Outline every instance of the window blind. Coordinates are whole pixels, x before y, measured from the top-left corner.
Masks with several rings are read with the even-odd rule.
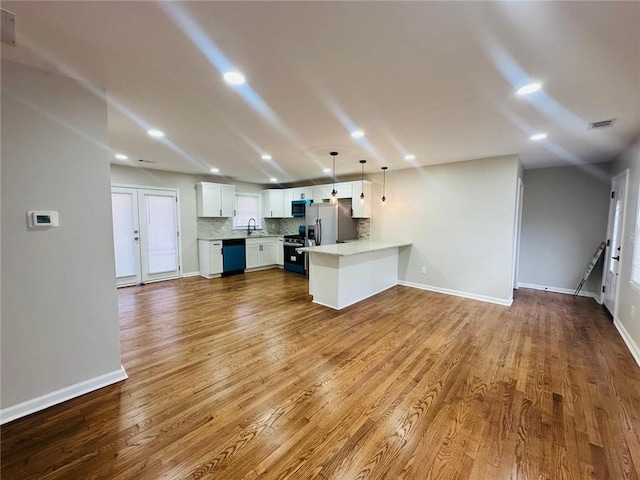
[[[260,201],[260,195],[252,194],[248,194],[236,193],[236,215],[234,218],[234,228],[246,228],[250,218],[254,218],[256,221],[256,228],[261,228],[261,217],[260,210],[261,206]]]

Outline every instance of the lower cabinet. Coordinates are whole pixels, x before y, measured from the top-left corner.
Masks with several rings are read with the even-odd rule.
[[[246,256],[246,268],[249,269],[259,268],[275,266],[277,261],[276,255],[278,243],[275,238],[249,238],[245,240]]]
[[[222,241],[218,240],[198,240],[199,267],[200,271],[200,275],[206,278],[212,278],[220,276],[223,271]]]
[[[276,264],[281,267],[283,267],[284,263],[284,237],[277,237],[276,242]]]

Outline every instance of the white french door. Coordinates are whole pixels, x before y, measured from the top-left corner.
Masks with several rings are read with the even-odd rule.
[[[113,186],[112,191],[112,203],[114,242],[116,269],[116,281],[118,286],[134,285],[154,281],[176,278],[180,276],[180,255],[178,201],[177,190],[158,190],[154,189]]]
[[[622,240],[625,198],[626,200],[627,171],[625,171],[615,177],[612,181],[612,186],[607,237],[607,246],[605,252],[605,257],[603,277],[603,292],[602,297],[603,303],[607,309],[615,319],[616,313],[617,293],[619,269],[622,244]]]

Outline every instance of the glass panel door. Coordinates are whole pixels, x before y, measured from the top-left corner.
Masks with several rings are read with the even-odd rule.
[[[180,277],[179,257],[177,195],[176,191],[146,190],[139,189],[138,194],[138,202],[141,207],[140,215],[143,220],[141,227],[141,240],[142,282]]]
[[[139,234],[138,217],[138,200],[137,189],[130,188],[112,187],[112,208],[116,280],[118,286],[134,285],[141,282],[140,267]]]

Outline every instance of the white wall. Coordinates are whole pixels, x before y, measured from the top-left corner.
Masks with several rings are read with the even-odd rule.
[[[619,295],[614,322],[640,365],[640,294],[632,288],[630,283],[633,252],[633,239],[636,219],[638,214],[638,207],[640,176],[640,136],[630,147],[614,161],[612,171],[614,176],[626,169],[629,169],[629,177],[625,215],[622,248],[618,283]],[[631,318],[631,306],[635,307],[635,318]],[[640,242],[640,238],[635,237],[635,242]]]
[[[107,140],[107,103],[92,95],[72,79],[2,60],[1,147],[2,164],[1,205],[2,222],[1,363],[1,405],[3,422],[14,414],[18,416],[122,378],[114,267]],[[34,231],[27,230],[26,215],[27,210],[55,210],[59,212],[60,228]]]
[[[239,182],[223,181],[220,177],[204,175],[200,176],[165,171],[117,165],[111,165],[111,183],[155,187],[180,188],[181,230],[183,254],[183,260],[182,271],[184,275],[199,271],[197,237],[197,223],[196,192],[195,187],[196,183],[201,181],[217,183],[228,183],[236,185],[236,192],[249,193],[262,193],[263,185]]]
[[[610,189],[611,183],[610,162],[583,166],[572,166],[526,170],[524,177],[524,195],[519,280],[521,284],[535,285],[541,288],[547,287],[553,291],[574,291],[582,278],[587,266],[600,243],[606,239]],[[583,287],[585,293],[590,292],[599,296],[602,274],[602,258]]]
[[[500,303],[510,303],[512,296],[512,275],[516,194],[519,163],[516,155],[387,172],[386,204],[383,208],[376,198],[371,221],[371,236],[372,240],[409,241],[413,246],[400,255],[399,279],[425,288],[470,296]],[[382,176],[378,174],[369,177],[377,183],[382,183]],[[421,266],[426,266],[426,274],[421,273]],[[381,196],[378,187],[374,196]]]

